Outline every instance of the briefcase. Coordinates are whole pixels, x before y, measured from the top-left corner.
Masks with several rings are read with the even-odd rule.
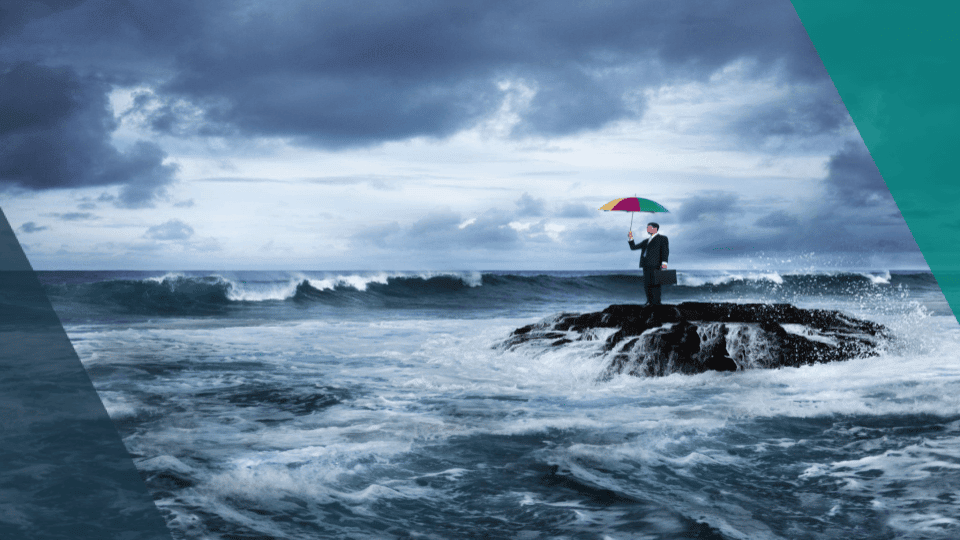
[[[670,285],[677,284],[677,270],[666,270],[660,269],[655,271],[654,276],[654,280],[656,284],[661,285]]]

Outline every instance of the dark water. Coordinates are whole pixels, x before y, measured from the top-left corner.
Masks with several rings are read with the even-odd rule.
[[[664,301],[790,302],[801,307],[835,309],[887,325],[893,336],[880,356],[802,368],[642,379],[628,376],[597,382],[607,359],[591,342],[558,349],[500,350],[494,347],[518,327],[561,312],[595,311],[614,303],[643,302],[638,274],[589,272],[393,273],[341,272],[41,273],[40,278],[175,538],[401,538],[953,538],[960,535],[960,329],[930,273],[864,272],[831,273],[681,271],[679,285],[665,289]]]

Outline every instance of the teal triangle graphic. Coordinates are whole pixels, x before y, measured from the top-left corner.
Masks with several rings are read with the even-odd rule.
[[[47,540],[159,540],[172,538],[104,407],[26,257],[5,215],[0,209],[0,427],[0,538]]]
[[[960,185],[957,181],[956,151],[960,146],[960,102],[956,98],[960,77],[960,34],[956,30],[960,20],[960,4],[943,1],[918,4],[887,0],[854,3],[825,0],[794,0],[793,5],[845,104],[955,316],[960,308]]]

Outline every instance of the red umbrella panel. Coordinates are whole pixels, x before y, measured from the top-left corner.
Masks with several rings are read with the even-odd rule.
[[[652,200],[636,197],[628,197],[613,200],[602,206],[599,210],[606,211],[644,212],[656,213],[665,212],[669,212],[666,208]],[[631,231],[633,218],[631,214]]]

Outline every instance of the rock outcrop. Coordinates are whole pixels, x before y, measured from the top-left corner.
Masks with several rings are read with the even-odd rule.
[[[840,361],[878,354],[887,337],[887,329],[876,323],[857,319],[835,311],[802,309],[789,304],[687,303],[675,305],[648,306],[630,305],[612,305],[601,312],[581,314],[564,313],[518,329],[498,347],[505,349],[524,347],[559,347],[581,341],[600,341],[596,354],[609,356],[610,360],[599,378],[604,381],[620,373],[643,377],[668,375],[674,373],[692,374],[710,371],[737,371],[746,369],[792,367],[810,364]]]

